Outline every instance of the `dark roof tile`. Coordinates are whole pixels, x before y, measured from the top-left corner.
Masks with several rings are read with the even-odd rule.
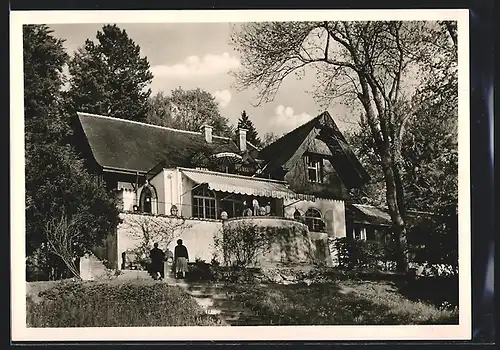
[[[221,152],[239,152],[238,147],[228,138],[214,136],[211,144],[207,143],[201,133],[173,129],[121,119],[78,112],[78,118],[93,155],[98,164],[103,167],[125,169],[146,172],[159,164],[170,167],[185,166],[191,166],[192,156],[199,154],[211,154]]]

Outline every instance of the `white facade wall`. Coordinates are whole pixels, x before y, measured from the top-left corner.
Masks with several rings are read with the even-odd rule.
[[[346,236],[345,214],[345,208],[344,201],[340,200],[335,200],[318,198],[314,201],[302,201],[296,202],[296,200],[288,199],[284,201],[285,209],[285,217],[293,218],[293,215],[296,209],[303,215],[310,208],[314,208],[320,211],[325,222],[328,235],[335,238],[344,237]]]
[[[168,246],[159,247],[164,250],[167,248],[173,252],[177,239],[182,239],[189,252],[191,263],[197,258],[210,262],[214,253],[214,238],[220,231],[222,227],[222,222],[218,220],[208,220],[186,219],[183,225],[175,232],[171,242]],[[122,253],[137,248],[141,241],[140,237],[141,233],[138,223],[142,220],[156,220],[168,225],[174,222],[180,222],[182,219],[166,216],[155,216],[137,213],[121,213],[120,216],[123,221],[117,228],[117,255],[116,257],[119,267],[122,263]]]
[[[161,194],[159,194],[159,201],[164,202],[162,209],[159,213],[165,215],[170,215],[171,211],[171,207],[174,205],[178,208],[180,217],[181,216],[187,217],[182,214],[182,208],[180,200],[179,176],[180,176],[178,169],[164,169],[154,178],[160,177],[162,178],[163,186],[163,190]]]
[[[157,214],[165,214],[165,181],[164,176],[165,176],[164,172],[160,172],[157,176],[150,180],[150,185],[153,186],[156,192],[156,198],[152,202],[152,213]],[[142,186],[140,190],[144,189]]]
[[[194,187],[198,185],[193,181],[185,176],[181,175],[180,182],[182,190],[179,197],[179,201],[182,206],[181,212],[183,216],[188,217],[192,217],[192,192],[191,192]]]
[[[122,189],[118,194],[118,199],[122,201],[123,207],[122,211],[133,211],[133,206],[136,205],[136,195],[134,191],[126,189]]]

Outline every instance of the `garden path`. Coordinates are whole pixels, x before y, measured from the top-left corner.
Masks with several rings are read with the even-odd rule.
[[[193,297],[200,306],[204,309],[207,314],[215,315],[220,319],[222,323],[231,326],[252,326],[265,325],[261,318],[253,313],[248,309],[243,306],[241,302],[231,299],[226,291],[224,284],[204,281],[188,281],[180,279],[176,280],[171,271],[167,271],[164,281],[170,285],[174,285],[182,289],[188,294]]]

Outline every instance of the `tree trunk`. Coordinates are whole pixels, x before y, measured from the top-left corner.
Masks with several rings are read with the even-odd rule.
[[[382,156],[382,167],[386,184],[387,204],[393,225],[392,227],[395,238],[396,249],[397,269],[398,272],[406,272],[408,269],[407,235],[405,222],[400,208],[398,204],[398,188],[397,184],[398,180],[395,175],[391,162],[391,157],[387,148],[384,148]]]

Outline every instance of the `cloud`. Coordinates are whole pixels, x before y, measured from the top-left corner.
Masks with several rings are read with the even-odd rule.
[[[213,95],[215,98],[215,99],[219,104],[221,108],[225,108],[229,103],[231,100],[232,96],[229,90],[218,90],[214,92]]]
[[[313,118],[313,116],[309,114],[304,112],[299,114],[295,114],[293,108],[289,106],[280,105],[275,108],[275,114],[270,122],[274,125],[274,129],[286,132],[290,131],[303,124],[307,122]]]
[[[157,65],[150,68],[155,77],[173,77],[185,79],[202,78],[212,77],[222,73],[225,73],[232,69],[239,67],[240,63],[239,59],[237,57],[231,56],[226,52],[220,55],[208,54],[200,58],[199,56],[195,55],[187,57],[183,62],[172,65]]]

